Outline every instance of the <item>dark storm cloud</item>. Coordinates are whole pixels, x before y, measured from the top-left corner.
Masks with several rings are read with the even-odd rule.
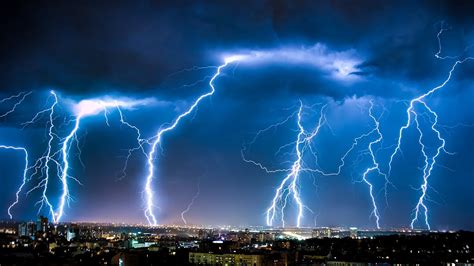
[[[410,86],[413,81],[423,81],[446,72],[446,66],[433,56],[438,50],[438,44],[436,36],[442,26],[451,29],[441,36],[444,49],[448,54],[464,54],[463,49],[473,43],[472,32],[472,19],[462,15],[474,5],[467,1],[457,1],[453,2],[441,1],[437,2],[431,1],[334,1],[315,4],[308,2],[297,2],[277,1],[274,7],[273,20],[274,30],[281,40],[302,40],[308,42],[321,41],[333,48],[340,49],[354,48],[366,57],[364,62],[359,66],[360,70],[357,74],[366,76],[375,83],[366,84],[373,88],[382,86],[377,82],[396,80]],[[385,83],[384,91],[389,95],[400,95],[400,87],[387,88]],[[380,95],[375,88],[374,94]]]
[[[165,4],[143,3],[136,5],[129,3],[108,4],[104,3],[94,4],[90,2],[83,5],[60,3],[55,5],[32,3],[20,7],[4,9],[3,37],[2,76],[6,89],[15,89],[19,87],[53,86],[72,92],[91,92],[120,90],[131,91],[147,90],[157,87],[169,74],[182,68],[215,60],[203,60],[208,51],[220,47],[237,46],[247,40],[247,44],[254,42],[256,38],[269,39],[248,31],[259,19],[254,12],[241,12],[241,17],[239,22],[226,16],[234,10],[232,6],[222,5],[207,5],[195,3],[183,7]]]
[[[436,30],[435,23],[443,19],[456,18],[466,10],[457,4],[406,1],[402,3],[379,1],[340,1],[322,2],[302,1],[228,2],[155,3],[146,1],[139,4],[94,2],[75,4],[60,2],[54,4],[40,3],[19,3],[11,7],[5,5],[2,12],[2,32],[1,77],[3,90],[34,89],[52,86],[73,94],[124,91],[167,93],[159,88],[172,72],[194,65],[218,64],[222,60],[217,53],[242,49],[262,49],[295,44],[313,45],[318,42],[326,43],[334,51],[354,48],[367,57],[363,65],[365,73],[388,78],[398,77],[411,80],[430,77],[435,70],[426,67],[437,44],[433,37]],[[463,25],[470,21],[454,19]]]

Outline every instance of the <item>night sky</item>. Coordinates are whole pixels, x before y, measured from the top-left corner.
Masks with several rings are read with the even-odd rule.
[[[455,59],[437,59],[435,55],[439,49],[437,35],[442,27],[446,29],[441,36],[442,56],[474,57],[474,3],[467,1],[278,1],[186,1],[152,2],[92,1],[44,3],[17,1],[14,6],[0,6],[0,90],[2,98],[24,91],[33,91],[14,112],[0,120],[0,144],[27,147],[32,162],[43,154],[48,144],[48,115],[41,116],[36,124],[25,127],[21,124],[33,118],[35,113],[52,105],[51,89],[58,93],[59,103],[54,117],[56,134],[64,138],[74,125],[74,104],[86,99],[106,99],[145,100],[145,104],[121,109],[127,121],[139,128],[144,138],[152,137],[158,129],[170,123],[203,93],[209,91],[209,81],[217,67],[230,55],[259,53],[259,58],[229,64],[215,81],[216,93],[200,102],[197,110],[181,121],[177,128],[164,136],[155,163],[156,170],[154,184],[157,220],[161,224],[182,224],[180,213],[185,209],[199,188],[200,193],[186,216],[188,223],[214,225],[265,225],[265,212],[284,173],[267,173],[255,165],[242,161],[242,148],[246,157],[272,168],[289,168],[295,159],[294,146],[278,147],[296,141],[298,128],[294,114],[286,123],[260,134],[252,146],[248,145],[259,130],[284,120],[298,110],[300,100],[306,107],[303,122],[308,131],[316,126],[323,104],[327,121],[312,145],[319,158],[304,156],[307,164],[329,172],[337,169],[341,157],[357,136],[371,130],[373,124],[368,112],[371,101],[385,139],[376,148],[381,171],[387,173],[390,154],[395,148],[400,127],[406,122],[409,101],[445,81]],[[108,126],[103,114],[84,118],[77,135],[79,142],[70,148],[71,173],[82,185],[70,180],[71,198],[62,221],[101,221],[146,223],[143,188],[146,174],[146,157],[140,152],[132,153],[124,178],[121,172],[129,149],[136,145],[136,132],[120,124],[118,112],[113,108],[108,111]],[[457,66],[448,84],[425,100],[438,115],[438,129],[446,140],[446,150],[454,154],[441,153],[430,177],[426,200],[432,229],[474,229],[474,156],[473,61]],[[370,163],[367,148],[369,137],[347,157],[345,166],[337,176],[301,174],[299,183],[301,198],[307,205],[301,225],[374,227],[369,191],[361,176]],[[413,125],[404,134],[400,153],[394,158],[386,200],[384,194],[384,177],[371,174],[382,227],[409,227],[421,191],[423,159],[417,128]],[[20,184],[24,161],[21,152],[0,150],[0,218],[8,219],[7,211]],[[40,182],[40,176],[33,176],[20,195],[20,202],[11,210],[16,220],[36,219],[41,190],[25,193]],[[427,132],[424,140],[431,155],[438,143],[430,127],[433,118],[422,108],[417,107],[422,128]],[[59,180],[53,174],[47,192],[54,205],[62,190]],[[295,203],[290,200],[286,216],[287,226],[295,226]],[[0,113],[10,110],[14,101],[1,103]],[[55,140],[53,146],[58,149],[60,140]],[[425,228],[420,220],[416,227]],[[49,215],[44,208],[39,213]]]

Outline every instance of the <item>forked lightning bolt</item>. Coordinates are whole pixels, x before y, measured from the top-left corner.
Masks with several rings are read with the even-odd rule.
[[[255,165],[269,173],[288,172],[277,188],[274,196],[269,207],[266,211],[266,225],[273,226],[276,216],[280,215],[281,225],[285,228],[285,217],[284,213],[288,203],[289,197],[292,197],[297,209],[296,226],[300,228],[305,209],[309,209],[303,202],[300,195],[299,186],[299,180],[301,173],[307,171],[327,175],[334,175],[338,173],[326,173],[321,170],[309,168],[305,167],[303,159],[304,153],[309,147],[311,142],[318,134],[322,126],[325,124],[326,120],[324,113],[325,105],[321,109],[317,125],[313,131],[307,132],[302,123],[303,112],[305,107],[301,101],[298,111],[292,114],[284,120],[259,131],[250,143],[253,144],[259,135],[270,129],[275,128],[285,123],[296,114],[298,131],[296,142],[289,143],[294,145],[294,150],[296,158],[293,162],[291,167],[287,169],[271,169],[256,161],[245,158],[244,153],[245,149],[242,149],[242,159],[246,162],[251,163]]]
[[[41,175],[41,181],[34,187],[27,192],[27,195],[36,189],[42,188],[42,194],[41,199],[36,203],[40,205],[38,212],[39,213],[42,209],[45,204],[54,222],[56,222],[54,213],[54,209],[52,204],[48,198],[47,194],[48,186],[50,179],[50,164],[52,163],[55,165],[58,172],[56,173],[61,173],[61,164],[54,158],[58,153],[57,151],[53,152],[52,147],[53,142],[57,136],[54,130],[54,110],[58,103],[58,98],[55,92],[51,90],[51,94],[54,100],[52,105],[48,108],[41,111],[36,114],[31,120],[22,124],[25,126],[36,122],[39,117],[45,113],[49,113],[49,119],[47,123],[48,127],[48,134],[49,138],[47,144],[47,148],[44,156],[38,158],[35,164],[29,168],[34,168],[35,170],[30,178],[37,174],[38,169],[40,169]]]
[[[310,209],[304,205],[299,192],[298,183],[299,176],[304,173],[318,174],[322,176],[336,176],[340,174],[345,164],[345,160],[360,143],[364,139],[376,133],[378,138],[368,144],[368,150],[371,157],[372,166],[366,170],[363,176],[363,182],[369,186],[369,194],[372,201],[373,210],[372,213],[376,218],[377,227],[379,228],[379,215],[372,184],[367,178],[367,175],[374,171],[385,177],[387,183],[388,181],[387,176],[380,171],[378,163],[375,158],[375,152],[372,147],[382,141],[382,135],[379,129],[379,122],[373,114],[373,103],[370,101],[369,115],[374,122],[374,127],[367,132],[355,138],[349,147],[339,160],[340,163],[334,172],[328,172],[318,168],[307,167],[304,160],[304,153],[308,152],[313,155],[317,162],[317,156],[315,151],[313,150],[312,143],[317,136],[322,126],[326,124],[326,119],[324,114],[326,105],[321,108],[319,119],[313,131],[308,132],[304,127],[302,123],[302,117],[305,106],[300,102],[300,109],[282,121],[257,132],[250,144],[251,146],[261,134],[269,130],[287,123],[292,116],[297,116],[298,133],[296,141],[289,143],[294,146],[296,158],[293,162],[291,168],[287,168],[271,169],[261,163],[246,158],[245,155],[247,148],[243,148],[241,152],[243,160],[259,167],[268,173],[273,173],[286,172],[288,173],[277,188],[270,206],[266,212],[266,222],[268,226],[273,226],[276,216],[280,217],[282,227],[286,225],[284,211],[288,204],[288,200],[291,195],[297,206],[296,226],[300,228],[304,209]],[[284,147],[288,147],[291,145],[287,144],[278,149],[279,152]]]
[[[459,57],[445,56],[441,56],[441,41],[440,36],[445,30],[443,27],[437,35],[439,46],[439,50],[434,56],[439,59],[454,59],[456,60],[450,69],[447,78],[439,85],[429,90],[425,93],[411,100],[407,109],[406,108],[407,119],[406,124],[400,128],[396,146],[390,157],[389,164],[389,174],[391,173],[393,161],[397,153],[401,151],[401,146],[403,138],[403,133],[413,124],[412,119],[414,120],[419,136],[418,142],[419,142],[424,159],[424,165],[422,169],[423,177],[422,183],[420,187],[421,194],[414,209],[414,214],[410,224],[411,228],[415,228],[416,223],[420,218],[420,212],[423,212],[425,226],[429,230],[431,227],[429,221],[429,212],[428,207],[425,202],[427,195],[428,183],[437,159],[442,152],[449,153],[445,148],[445,141],[437,127],[438,125],[438,116],[436,112],[431,109],[425,100],[436,92],[441,89],[451,80],[453,73],[459,65],[474,59],[474,57],[466,57],[463,59],[455,59]],[[418,119],[418,113],[416,108],[422,108],[430,114],[432,118],[430,130],[435,134],[439,142],[439,143],[434,154],[428,154],[423,140],[425,131],[421,128]]]
[[[73,141],[77,141],[77,133],[80,128],[80,123],[83,118],[96,115],[103,112],[107,125],[108,123],[108,108],[115,108],[119,111],[120,117],[120,121],[122,124],[135,130],[140,138],[140,132],[138,128],[125,121],[120,107],[129,108],[136,107],[134,106],[147,104],[147,100],[131,100],[109,99],[92,99],[79,102],[76,106],[76,110],[77,114],[75,120],[74,127],[66,137],[62,141],[62,146],[61,150],[62,156],[62,173],[60,177],[62,185],[62,191],[56,213],[55,214],[55,222],[59,221],[64,213],[64,209],[67,199],[69,199],[69,192],[68,179],[76,179],[69,175],[70,164],[68,158],[69,154],[69,150]]]
[[[302,166],[302,152],[303,146],[307,144],[308,138],[310,137],[302,125],[302,120],[303,104],[301,101],[297,117],[297,123],[299,131],[295,145],[296,159],[293,163],[291,170],[282,181],[276,190],[275,195],[270,206],[267,210],[266,215],[266,222],[268,226],[272,226],[277,212],[277,206],[280,201],[283,201],[283,205],[281,209],[280,215],[283,228],[285,225],[284,214],[284,210],[287,204],[288,197],[292,195],[297,207],[296,227],[300,227],[305,206],[300,196],[298,182],[299,177]],[[318,133],[323,121],[323,110],[321,110],[321,115],[317,127],[311,135],[313,137]]]
[[[380,123],[378,119],[374,116],[373,111],[373,103],[374,102],[370,101],[369,115],[371,118],[375,126],[373,130],[372,129],[369,133],[362,136],[366,137],[376,132],[377,138],[369,143],[368,147],[368,151],[371,158],[371,166],[365,170],[362,176],[363,182],[367,184],[369,188],[369,193],[373,209],[371,214],[375,217],[377,229],[380,229],[380,216],[378,208],[376,201],[374,190],[374,185],[368,180],[368,176],[373,172],[377,173],[377,174],[385,177],[385,193],[387,193],[387,184],[389,183],[387,175],[380,170],[379,164],[377,161],[375,152],[373,148],[374,145],[379,144],[383,140],[383,136],[380,130]]]
[[[14,206],[19,203],[20,194],[22,190],[26,184],[28,180],[27,174],[29,165],[29,155],[27,149],[23,147],[8,145],[0,145],[0,149],[17,151],[21,151],[24,155],[24,159],[25,163],[22,173],[21,184],[15,194],[15,200],[8,208],[7,212],[11,220],[13,217],[11,211]],[[21,93],[0,100],[0,104],[8,102],[15,99],[18,99],[9,110],[4,113],[0,115],[1,118],[4,118],[13,113],[20,104],[22,104],[26,97],[33,92],[19,92]]]
[[[0,118],[4,118],[6,117],[15,111],[18,106],[22,104],[26,97],[32,93],[31,91],[29,92],[21,92],[15,95],[0,100],[0,104],[2,104],[6,102],[8,102],[14,99],[18,99],[9,110],[2,114],[0,114]]]

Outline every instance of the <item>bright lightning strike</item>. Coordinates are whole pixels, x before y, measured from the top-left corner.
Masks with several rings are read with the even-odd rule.
[[[73,128],[70,132],[62,141],[62,147],[61,149],[63,165],[60,178],[62,186],[62,193],[60,197],[59,204],[55,213],[54,220],[55,222],[59,222],[64,213],[64,209],[66,202],[70,196],[68,182],[70,178],[77,181],[78,180],[69,175],[70,164],[68,159],[70,146],[73,141],[77,141],[77,133],[80,128],[80,123],[83,118],[96,115],[103,112],[108,125],[108,116],[107,118],[108,108],[117,108],[120,115],[120,122],[125,125],[137,131],[138,136],[140,136],[140,132],[138,128],[125,121],[122,113],[119,107],[128,108],[132,108],[141,105],[145,105],[150,103],[150,99],[140,100],[132,100],[104,99],[106,100],[99,99],[83,100],[73,107],[77,114]]]
[[[163,135],[168,132],[171,131],[177,127],[182,119],[186,117],[196,109],[202,100],[209,97],[213,95],[215,91],[214,82],[221,73],[224,68],[230,64],[244,59],[246,58],[246,56],[240,55],[234,55],[225,58],[224,64],[218,66],[216,71],[210,80],[209,83],[211,90],[208,92],[199,96],[189,108],[178,116],[171,125],[161,128],[157,132],[152,143],[151,148],[147,156],[147,163],[148,173],[146,177],[145,188],[146,205],[145,212],[145,216],[147,220],[150,225],[157,225],[157,220],[153,210],[155,206],[154,196],[154,192],[152,189],[152,183],[155,177],[154,175],[155,169],[154,161],[157,148],[161,142]]]
[[[135,132],[137,136],[136,138],[137,146],[133,147],[134,148],[128,149],[127,155],[125,159],[125,162],[121,171],[122,173],[118,180],[120,180],[126,177],[127,175],[126,169],[127,171],[129,161],[133,153],[134,152],[138,150],[145,156],[147,156],[143,146],[146,142],[146,144],[150,144],[150,141],[147,139],[143,139],[142,136],[141,132],[139,128],[131,124],[127,121],[126,122],[125,117],[120,107],[116,107],[119,114],[121,124],[131,129]]]
[[[31,176],[32,177],[38,174],[38,172],[41,174],[39,183],[27,192],[28,194],[37,189],[42,189],[42,194],[41,199],[36,203],[40,205],[38,212],[42,210],[43,206],[46,206],[53,222],[58,223],[62,217],[64,204],[62,199],[69,196],[69,189],[67,181],[67,178],[71,178],[79,182],[78,180],[68,175],[67,172],[69,167],[69,163],[67,159],[67,145],[70,139],[66,138],[65,141],[59,137],[55,131],[54,114],[55,108],[58,104],[58,95],[53,91],[49,91],[54,100],[52,105],[48,108],[38,112],[30,121],[23,123],[24,127],[36,122],[44,114],[49,113],[47,124],[48,132],[48,138],[46,151],[43,156],[37,159],[36,162],[30,169],[35,169]],[[50,176],[54,172],[57,178],[58,177],[62,185],[62,191],[59,208],[55,208],[47,194],[50,181],[51,183]],[[52,147],[55,141],[63,142],[63,148],[56,150]],[[56,168],[55,172],[50,168],[52,163]]]
[[[422,169],[423,175],[423,180],[421,186],[420,185],[421,194],[414,209],[414,215],[410,224],[411,228],[414,228],[416,223],[420,218],[420,212],[423,212],[425,226],[429,230],[431,227],[429,221],[429,211],[425,201],[427,194],[428,182],[437,159],[442,152],[450,154],[445,148],[445,141],[437,127],[438,125],[438,116],[436,112],[431,109],[425,100],[436,92],[444,87],[451,79],[453,73],[459,65],[474,59],[474,57],[467,57],[461,60],[457,58],[449,71],[447,78],[439,85],[429,90],[425,93],[411,100],[407,109],[406,108],[407,119],[406,124],[399,129],[399,134],[396,146],[390,157],[389,164],[389,174],[391,173],[392,165],[394,159],[398,152],[401,152],[401,146],[404,132],[412,125],[412,119],[414,120],[419,136],[418,142],[419,142],[424,159],[424,165]],[[425,131],[421,128],[418,119],[418,113],[415,107],[419,107],[422,108],[429,113],[434,120],[430,121],[431,125],[430,129],[437,137],[439,143],[434,154],[427,154],[423,140]],[[438,51],[435,55],[436,58],[441,59],[454,59],[457,57],[447,56],[441,56],[441,41],[440,36],[446,29],[442,28],[437,35],[439,47]]]
[[[292,195],[294,200],[297,205],[297,211],[296,226],[300,227],[303,216],[303,213],[305,206],[299,194],[298,180],[302,166],[302,146],[306,144],[309,137],[302,125],[301,119],[302,119],[303,104],[301,101],[297,117],[297,123],[299,131],[295,145],[295,149],[297,157],[292,166],[289,174],[287,174],[278,187],[272,200],[272,202],[266,213],[266,222],[268,226],[272,226],[277,212],[279,202],[283,199],[283,205],[280,214],[283,228],[285,226],[284,215],[284,209],[287,204],[288,197]],[[317,127],[311,135],[313,137],[318,133],[323,121],[323,110],[321,110],[321,115]]]
[[[47,144],[47,149],[45,155],[37,160],[35,167],[39,163],[41,167],[42,176],[44,176],[37,186],[33,187],[28,193],[34,190],[43,187],[41,199],[36,203],[41,205],[40,206],[38,211],[39,213],[45,204],[48,208],[51,216],[56,223],[54,212],[54,208],[47,196],[48,185],[50,176],[50,164],[51,162],[55,164],[57,168],[59,173],[61,168],[60,163],[53,158],[58,152],[52,152],[53,147],[52,146],[54,139],[55,141],[56,135],[54,132],[54,109],[58,103],[58,99],[57,94],[53,91],[50,92],[54,99],[54,101],[50,108],[43,110],[39,112],[29,121],[23,124],[26,125],[31,124],[35,122],[43,113],[49,113],[48,128],[48,134],[49,138]]]
[[[200,194],[200,182],[198,179],[197,189],[196,193],[192,198],[188,205],[187,205],[186,209],[181,212],[181,218],[184,224],[187,225],[187,220],[185,218],[185,214],[189,212],[194,204],[194,203],[199,196]]]
[[[302,172],[308,171],[311,172],[316,172],[325,175],[335,175],[338,173],[326,173],[321,170],[308,168],[304,166],[303,157],[305,151],[311,149],[310,146],[311,141],[317,136],[320,131],[321,127],[325,124],[326,120],[324,113],[325,106],[321,107],[320,115],[318,122],[314,130],[310,132],[306,131],[302,124],[302,120],[303,112],[305,107],[301,101],[298,111],[294,113],[282,121],[259,131],[253,139],[251,145],[255,142],[257,137],[264,132],[284,124],[292,117],[296,115],[297,119],[298,132],[296,141],[293,142],[296,158],[293,162],[291,168],[287,169],[277,169],[271,170],[260,163],[245,158],[244,153],[245,149],[242,150],[242,159],[259,167],[268,173],[289,172],[280,183],[276,190],[270,206],[266,211],[266,224],[272,227],[277,216],[280,217],[282,226],[285,227],[285,218],[284,213],[288,203],[289,197],[292,197],[297,209],[296,226],[300,228],[302,219],[304,215],[304,210],[309,208],[305,206],[302,199],[301,199],[299,187],[299,178]]]
[[[380,170],[379,164],[376,159],[376,155],[374,149],[373,151],[373,146],[380,143],[383,139],[383,136],[380,130],[380,123],[378,119],[373,115],[373,103],[374,102],[370,101],[369,115],[375,125],[374,129],[369,132],[366,136],[370,135],[373,133],[377,133],[377,138],[369,143],[368,148],[369,153],[371,158],[371,166],[365,170],[362,176],[363,183],[366,183],[369,188],[369,193],[373,209],[371,214],[375,217],[377,229],[380,229],[380,216],[375,197],[374,190],[374,185],[368,180],[368,176],[373,172],[374,172],[385,177],[386,185],[389,183],[387,175]],[[385,185],[385,193],[387,193],[387,189]]]
[[[20,194],[27,181],[27,175],[29,162],[28,161],[28,153],[26,149],[22,147],[18,147],[5,145],[0,145],[0,149],[13,150],[17,151],[21,151],[23,152],[25,157],[24,156],[25,163],[22,178],[22,182],[17,191],[15,195],[16,197],[14,202],[9,206],[8,211],[7,211],[10,218],[11,220],[13,217],[11,211],[14,206],[19,203],[19,200]]]
[[[15,200],[8,208],[7,212],[11,220],[13,217],[11,211],[14,206],[19,203],[20,194],[22,190],[26,184],[28,180],[27,176],[29,163],[28,159],[29,155],[27,149],[23,147],[7,145],[0,145],[0,149],[9,150],[20,151],[24,153],[24,159],[25,163],[22,176],[22,182],[15,194]],[[17,94],[0,100],[0,104],[6,103],[12,101],[10,100],[18,99],[9,110],[4,113],[0,115],[0,118],[4,118],[13,113],[20,104],[22,104],[26,97],[32,93],[31,91],[29,92],[21,92]]]
[[[317,137],[320,130],[323,125],[327,124],[325,113],[326,105],[321,108],[319,120],[313,131],[309,132],[302,126],[302,118],[304,107],[300,101],[300,107],[298,111],[292,114],[282,121],[257,132],[250,144],[254,144],[257,138],[265,132],[280,126],[288,122],[293,116],[297,115],[298,135],[296,141],[292,142],[281,147],[278,150],[294,145],[296,157],[292,164],[292,168],[271,169],[261,163],[245,158],[245,152],[249,147],[242,149],[241,154],[244,161],[257,166],[268,173],[288,172],[276,190],[270,206],[266,212],[266,222],[268,226],[272,226],[279,215],[282,226],[286,225],[284,211],[288,204],[288,199],[292,197],[297,206],[296,226],[300,227],[304,209],[310,209],[303,204],[299,191],[298,184],[298,180],[302,173],[318,174],[322,176],[336,176],[340,174],[346,162],[347,157],[355,150],[362,140],[371,136],[376,133],[378,138],[368,143],[368,151],[371,156],[372,165],[366,169],[362,179],[364,183],[369,186],[369,194],[372,200],[373,209],[372,213],[376,218],[376,222],[377,228],[380,228],[379,223],[380,216],[379,215],[372,183],[366,178],[370,173],[375,172],[380,175],[384,176],[387,184],[392,184],[388,181],[388,177],[380,169],[378,164],[373,146],[380,143],[383,137],[380,131],[379,125],[379,120],[373,115],[373,103],[370,101],[369,115],[374,123],[374,127],[367,132],[359,136],[354,138],[353,142],[339,160],[340,162],[335,171],[329,172],[316,168],[307,167],[303,159],[305,152],[309,152],[317,162],[317,156],[312,144]]]

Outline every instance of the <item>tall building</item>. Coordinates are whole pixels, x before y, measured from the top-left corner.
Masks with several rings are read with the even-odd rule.
[[[36,224],[32,222],[26,222],[24,223],[20,223],[18,226],[18,236],[23,237],[34,237],[36,232]]]
[[[24,236],[28,236],[28,224],[26,223],[20,223],[18,226],[18,236],[22,237]]]
[[[48,224],[49,226],[48,218],[43,216],[39,216],[37,221],[36,224],[36,231],[45,232],[49,231],[48,230]]]

